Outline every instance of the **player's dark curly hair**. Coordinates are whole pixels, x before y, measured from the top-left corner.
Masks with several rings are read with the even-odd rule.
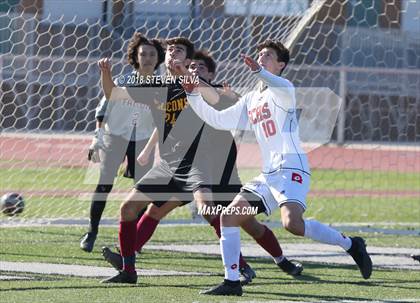
[[[188,39],[183,37],[174,37],[176,38],[171,38],[166,40],[166,44],[168,45],[172,45],[177,44],[184,45],[186,48],[186,53],[187,51],[186,58],[188,59],[192,59],[194,52],[194,46],[192,42]]]
[[[257,50],[260,51],[265,48],[271,48],[275,50],[277,55],[277,61],[279,62],[283,62],[286,64],[285,65],[281,72],[282,73],[286,67],[290,59],[290,55],[289,51],[281,42],[277,40],[277,41],[269,39],[266,40],[266,41],[258,45]]]
[[[159,40],[157,39],[149,39],[147,38],[139,32],[135,32],[132,37],[128,45],[127,55],[128,57],[128,63],[133,66],[136,71],[139,67],[138,58],[137,59],[138,53],[138,47],[141,45],[148,45],[153,46],[156,48],[158,56],[158,61],[155,67],[155,71],[164,60],[165,56],[165,52]]]
[[[195,51],[195,52],[192,59],[195,60],[203,60],[209,72],[214,73],[215,73],[217,67],[216,63],[209,53],[207,51],[203,50],[197,50],[199,51]]]

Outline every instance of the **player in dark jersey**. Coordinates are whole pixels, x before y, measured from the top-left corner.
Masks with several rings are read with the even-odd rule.
[[[108,79],[103,79],[105,93],[108,99],[116,100],[124,98],[149,105],[159,134],[159,147],[161,160],[159,164],[151,169],[136,185],[121,206],[120,215],[120,230],[119,235],[121,255],[123,259],[123,269],[115,276],[102,281],[108,283],[136,283],[137,275],[135,268],[136,218],[137,214],[149,204],[162,205],[169,201],[178,205],[195,200],[199,206],[212,204],[209,199],[210,187],[212,182],[209,156],[206,152],[207,143],[205,137],[200,140],[204,127],[204,123],[187,105],[185,92],[179,79],[169,78],[169,81],[163,80],[165,87],[159,93],[157,89],[144,90],[125,88],[115,88],[109,76]],[[171,62],[176,61],[188,66],[194,52],[194,46],[188,39],[182,38],[168,39],[165,61],[167,67],[171,67]],[[203,216],[216,230],[220,236],[220,220],[218,216],[212,214]],[[205,98],[211,103],[213,99],[218,99],[217,92],[209,92]]]
[[[93,142],[89,149],[88,159],[94,162],[100,162],[100,176],[91,203],[89,229],[80,242],[81,249],[87,252],[91,252],[93,248],[98,232],[99,223],[106,204],[107,197],[112,189],[115,176],[120,165],[127,157],[127,167],[124,177],[133,178],[136,183],[151,167],[152,160],[150,164],[142,167],[136,161],[137,154],[143,149],[152,133],[154,127],[149,108],[142,104],[135,105],[114,102],[110,105],[104,97],[99,104],[96,111],[97,127]],[[164,51],[158,40],[149,40],[136,31],[130,41],[127,52],[129,64],[133,67],[133,72],[118,78],[117,86],[132,86],[138,74],[147,75],[152,75],[164,59]],[[109,66],[102,68],[110,63],[106,57],[97,63],[101,69],[108,70]]]
[[[211,185],[212,191],[221,196],[214,204],[227,206],[241,188],[241,184],[236,165],[236,159],[237,151],[233,136],[230,132],[216,130],[208,126],[201,134],[215,146],[208,154],[211,164],[211,175],[214,178]],[[175,203],[168,202],[161,205],[150,204],[145,213],[137,224],[137,237],[135,251],[140,252],[144,244],[150,239],[160,220],[179,205]],[[200,76],[202,81],[205,81],[214,87],[223,87],[220,85],[213,85],[210,83],[215,74],[216,64],[214,60],[208,55],[198,50],[194,55],[190,66],[190,70],[195,76]],[[218,103],[214,105],[219,110],[230,106],[238,99],[237,95],[225,88],[219,91],[220,98]],[[256,277],[255,273],[241,256],[239,264],[242,285],[246,285]],[[107,247],[103,247],[103,256],[112,266],[118,270],[122,270],[122,259],[121,255],[113,252]],[[153,135],[139,157],[139,161],[143,164],[147,164],[143,156],[147,159],[153,147],[155,140]],[[217,217],[211,222],[215,229],[220,239],[218,231],[219,218]]]

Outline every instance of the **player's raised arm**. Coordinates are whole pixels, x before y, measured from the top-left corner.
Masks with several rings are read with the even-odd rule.
[[[188,102],[192,108],[201,119],[211,126],[217,129],[226,130],[235,130],[239,129],[244,130],[249,130],[250,128],[246,108],[246,100],[244,96],[234,105],[222,111],[218,111],[206,103],[199,92],[194,91],[192,92],[187,92],[187,96]]]
[[[278,87],[291,88],[292,86],[290,82],[286,79],[267,70],[256,61],[249,56],[242,54],[241,57],[242,57],[244,62],[251,70],[257,77],[270,87]],[[265,55],[268,56],[270,55]]]
[[[220,96],[216,89],[214,88],[210,85],[202,81],[200,81],[199,85],[197,88],[204,98],[208,103],[214,105],[220,102]]]
[[[258,46],[258,57],[257,61],[246,55],[242,55],[244,62],[267,87],[268,90],[271,91],[275,104],[287,111],[291,110],[293,111],[296,105],[295,96],[295,90],[293,84],[286,79],[280,76],[286,67],[289,61],[289,52],[280,41],[268,40]]]
[[[109,58],[103,58],[98,61],[98,65],[100,69],[101,73],[101,82],[104,93],[106,100],[109,100],[112,90],[115,86],[115,85],[112,78],[111,67],[111,62]]]

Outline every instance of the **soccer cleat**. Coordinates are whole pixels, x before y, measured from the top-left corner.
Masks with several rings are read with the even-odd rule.
[[[225,279],[222,283],[207,290],[203,291],[200,292],[200,294],[210,295],[225,296],[242,296],[243,292],[242,291],[242,287],[239,281],[230,281]]]
[[[281,262],[277,264],[281,270],[288,274],[293,276],[297,276],[301,274],[303,270],[303,265],[300,263],[296,261],[290,262],[285,256]]]
[[[110,264],[117,270],[122,270],[123,266],[123,260],[121,255],[117,253],[112,252],[108,247],[103,247],[102,250],[102,255],[106,261]]]
[[[245,267],[239,269],[240,275],[240,282],[242,286],[246,285],[251,282],[253,278],[256,278],[256,274],[254,270],[247,264]]]
[[[132,284],[136,284],[137,282],[137,274],[136,272],[118,271],[120,272],[116,275],[101,281],[101,283],[119,283]]]
[[[81,249],[87,252],[92,252],[97,235],[98,234],[91,232],[87,232],[89,233],[84,234],[81,239],[80,246]]]
[[[347,251],[352,257],[358,266],[363,278],[368,280],[371,275],[372,271],[372,262],[370,257],[368,253],[367,254],[366,245],[364,239],[360,237],[350,237],[351,241],[352,239],[352,244],[351,248]]]

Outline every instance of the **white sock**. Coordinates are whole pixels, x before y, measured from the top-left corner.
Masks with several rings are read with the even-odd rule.
[[[221,232],[220,245],[223,263],[225,270],[225,279],[233,281],[239,281],[239,266],[240,244],[240,231],[239,227],[225,227],[221,226]]]
[[[305,231],[304,236],[316,241],[319,242],[332,245],[337,245],[341,247],[347,251],[351,246],[352,242],[350,238],[345,236],[334,229],[326,225],[314,220],[304,220],[305,224]]]
[[[281,263],[284,259],[286,257],[282,256],[279,256],[281,257],[275,257],[273,258],[275,263],[277,264]]]

